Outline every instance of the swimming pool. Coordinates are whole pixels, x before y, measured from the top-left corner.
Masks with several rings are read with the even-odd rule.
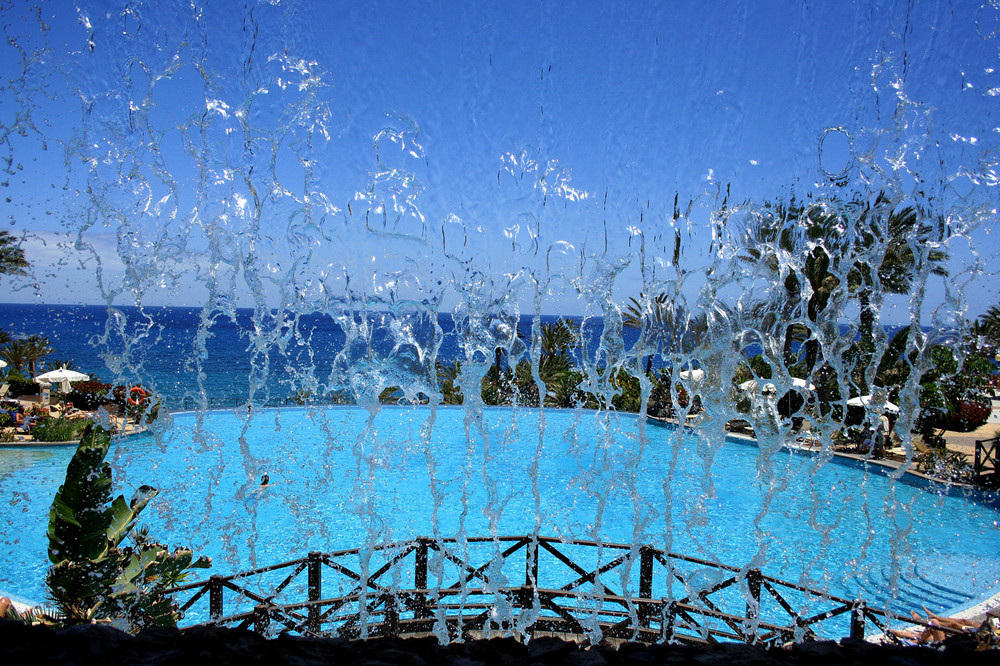
[[[922,605],[942,613],[986,595],[1000,585],[1000,514],[992,498],[952,490],[908,476],[897,479],[856,464],[785,449],[770,454],[750,443],[645,422],[632,415],[580,410],[484,409],[481,417],[462,408],[385,406],[372,412],[356,407],[175,413],[158,432],[117,441],[112,447],[115,492],[128,495],[143,482],[162,491],[141,516],[159,539],[213,557],[215,573],[230,573],[324,551],[423,536],[453,537],[533,533],[623,543],[638,542],[730,565],[759,567],[766,573],[850,598],[862,597],[901,613]],[[0,589],[34,601],[44,598],[47,510],[73,448],[0,450],[0,487],[5,500],[0,548]],[[258,488],[262,473],[270,475],[270,488]]]

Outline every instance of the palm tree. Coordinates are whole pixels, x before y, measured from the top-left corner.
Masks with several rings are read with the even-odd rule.
[[[25,347],[25,361],[29,367],[31,377],[36,376],[37,367],[37,363],[43,359],[54,351],[50,346],[50,342],[46,337],[35,335],[31,335],[24,339]]]
[[[855,204],[861,209],[858,215],[856,253],[860,258],[854,262],[847,276],[848,290],[857,296],[860,307],[859,339],[844,357],[854,369],[850,376],[859,393],[869,393],[866,373],[873,360],[879,334],[876,327],[882,296],[886,294],[904,295],[911,293],[916,277],[921,274],[947,276],[948,253],[940,247],[944,237],[944,223],[941,219],[929,221],[914,205],[897,206],[882,192],[873,203]],[[900,337],[891,343],[880,360],[877,375],[882,375],[881,379],[898,378],[906,365],[901,356],[909,337]],[[872,255],[878,262],[865,260]]]
[[[664,357],[687,351],[696,346],[708,329],[706,316],[702,315],[693,316],[684,306],[678,305],[665,293],[661,293],[649,299],[645,294],[640,294],[639,300],[632,296],[623,313],[622,323],[624,327],[640,330],[640,337],[637,343],[640,349],[649,349],[650,353],[646,357],[646,373],[651,375],[654,356],[658,354]]]
[[[880,287],[883,294],[910,294],[916,276],[923,272],[934,275],[947,276],[948,253],[940,247],[944,234],[943,220],[927,221],[916,206],[910,205],[896,208],[884,193],[880,193],[872,204],[865,204],[859,215],[858,254],[874,252],[882,258],[877,265],[866,261],[856,261],[847,276],[850,292],[857,293],[861,306],[862,334],[873,332],[877,314],[872,302]]]
[[[54,359],[46,361],[46,371],[53,371],[62,368],[69,370],[78,370],[73,361],[67,360]]]
[[[831,205],[816,203],[801,205],[793,196],[788,203],[765,203],[762,210],[740,226],[737,231],[743,240],[737,254],[737,259],[768,275],[781,290],[776,308],[788,323],[784,333],[785,362],[794,363],[798,357],[791,352],[796,343],[805,349],[805,373],[810,373],[818,361],[820,352],[819,343],[811,334],[811,326],[822,321],[832,295],[842,286],[838,276],[840,263],[850,258],[849,248],[841,232],[844,226],[843,212]],[[793,260],[802,256],[801,263],[796,266]]]
[[[565,355],[570,353],[577,343],[577,336],[566,319],[560,319],[554,323],[541,325],[540,348],[542,355]]]
[[[462,404],[464,400],[459,384],[459,380],[461,372],[461,361],[455,360],[450,365],[438,360],[436,365],[437,375],[443,404],[453,405]]]
[[[554,323],[541,326],[539,344],[540,353],[538,369],[538,376],[545,385],[545,394],[541,400],[543,404],[560,407],[571,407],[579,380],[579,373],[574,371],[575,364],[572,353],[578,343],[579,339],[570,322],[564,319],[560,319]],[[531,370],[526,366],[523,370]]]
[[[985,346],[991,354],[1000,346],[1000,306],[992,306],[971,325],[969,332],[969,337],[976,348]]]
[[[0,274],[17,275],[23,276],[27,274],[26,269],[30,266],[29,262],[25,259],[24,251],[17,242],[14,236],[8,231],[4,230],[0,230]]]
[[[15,371],[21,375],[27,363],[28,347],[26,339],[12,339],[0,351],[0,356],[8,365],[11,371]]]
[[[741,260],[769,273],[784,289],[781,311],[793,320],[786,330],[786,356],[796,341],[805,347],[805,371],[809,373],[819,360],[819,342],[811,337],[808,325],[822,322],[831,299],[842,290],[857,297],[861,311],[861,336],[864,344],[852,351],[854,366],[862,370],[870,365],[880,298],[884,294],[908,294],[919,274],[946,275],[948,254],[939,245],[943,236],[943,222],[927,220],[915,206],[896,206],[885,193],[879,193],[872,202],[856,199],[844,204],[836,202],[801,205],[793,198],[786,204],[765,204],[763,211],[740,229],[745,240],[737,255]],[[804,257],[797,268],[791,259]],[[795,317],[804,310],[805,317]]]

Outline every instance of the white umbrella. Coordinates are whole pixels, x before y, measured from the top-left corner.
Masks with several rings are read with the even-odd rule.
[[[868,407],[873,405],[873,402],[877,407],[878,403],[874,401],[872,395],[864,395],[847,400],[846,404],[851,407]],[[883,407],[886,412],[897,413],[901,410],[897,405],[888,401],[885,401]]]
[[[66,369],[65,366],[56,370],[50,371],[37,376],[34,380],[38,383],[61,383],[63,392],[67,392],[71,391],[70,382],[86,381],[90,379],[89,375],[71,370]]]
[[[693,370],[684,370],[679,373],[679,378],[682,380],[690,380],[693,382],[699,382],[705,378],[705,371],[701,369],[695,369]]]
[[[0,368],[4,368],[8,365],[5,361],[1,360],[0,361]]]
[[[758,380],[752,379],[739,384],[738,387],[744,391],[752,391],[758,389]],[[792,381],[793,387],[800,388],[805,388],[809,390],[815,390],[816,387],[812,384],[798,378],[793,378]],[[765,384],[765,393],[768,389],[772,392],[776,392],[776,386],[772,383]]]

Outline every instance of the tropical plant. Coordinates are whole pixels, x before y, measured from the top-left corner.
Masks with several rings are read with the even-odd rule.
[[[871,372],[892,366],[901,371],[905,369],[899,362],[907,339],[892,341],[879,360],[877,369],[872,367],[878,342],[882,336],[876,327],[882,299],[887,294],[908,295],[918,274],[946,276],[949,255],[943,248],[945,224],[943,220],[929,217],[914,205],[899,205],[883,193],[879,193],[872,202],[854,203],[850,206],[856,218],[854,251],[857,256],[847,275],[847,288],[857,297],[860,308],[859,337],[845,356],[845,361],[854,369],[849,375],[859,394],[870,393]],[[897,386],[902,382],[881,383],[876,380],[878,386]],[[883,374],[883,381],[897,378]]]
[[[47,418],[41,421],[31,429],[31,433],[35,440],[42,442],[69,442],[77,440],[91,421],[86,419]]]
[[[65,400],[74,404],[77,408],[85,410],[92,410],[96,409],[102,405],[110,402],[112,398],[112,385],[98,381],[92,380],[77,382],[72,383],[72,390],[65,396]]]
[[[786,203],[766,204],[756,214],[744,216],[736,232],[741,244],[737,249],[737,257],[778,286],[770,306],[785,324],[784,339],[785,362],[793,376],[810,377],[817,366],[842,367],[853,396],[869,392],[873,383],[890,389],[905,380],[912,360],[904,354],[908,340],[904,334],[892,341],[880,358],[874,357],[882,334],[876,328],[882,298],[887,294],[908,294],[919,275],[946,275],[948,254],[943,248],[945,222],[929,216],[915,206],[896,202],[882,192],[874,197],[803,204],[792,198]],[[843,302],[848,298],[855,298],[860,310],[859,337],[840,359],[823,359],[819,341],[813,331],[825,325],[834,325],[843,308],[828,311],[831,301]],[[829,405],[820,405],[824,413]]]
[[[37,363],[53,352],[48,339],[37,335],[31,335],[27,337],[10,340],[4,348],[0,350],[0,356],[11,368],[19,373],[28,371],[31,378],[36,375]]]
[[[27,395],[38,395],[40,390],[39,384],[24,378],[15,372],[9,373],[4,381],[9,384],[8,397],[15,398]]]
[[[768,279],[779,288],[772,298],[774,308],[784,326],[784,352],[786,365],[802,364],[805,376],[809,375],[821,356],[819,344],[810,330],[824,318],[829,300],[841,284],[839,267],[843,261],[849,261],[850,253],[842,233],[844,225],[843,212],[833,205],[818,203],[802,204],[793,197],[788,202],[768,203],[738,226],[737,233],[742,240],[737,252],[737,259]],[[796,346],[804,353],[800,360]]]
[[[932,448],[917,456],[914,460],[917,466],[918,470],[936,479],[958,483],[971,483],[973,475],[973,469],[964,454],[942,448]]]
[[[379,395],[378,399],[381,404],[395,405],[400,403],[404,395],[400,386],[390,386],[383,389]]]
[[[26,360],[31,377],[35,377],[37,373],[37,364],[54,351],[50,346],[50,342],[46,337],[35,335],[29,335],[25,340],[27,347],[25,360]]]
[[[612,404],[618,411],[641,412],[643,408],[641,397],[641,384],[639,379],[628,372],[623,368],[619,368],[611,377],[611,383],[616,391],[611,400]]]
[[[72,370],[77,371],[78,369],[72,360],[51,359],[46,361],[46,371],[53,371],[61,369]]]
[[[0,230],[0,274],[25,276],[29,273],[25,270],[30,267],[30,263],[26,259],[23,249],[13,235],[8,231],[4,230]]]
[[[27,363],[27,342],[23,339],[13,339],[8,341],[4,347],[0,350],[0,357],[8,364],[8,373],[13,372],[22,373]]]
[[[190,569],[208,568],[212,561],[204,556],[194,560],[191,550],[182,547],[173,551],[149,538],[148,531],[134,529],[139,514],[158,491],[149,486],[141,486],[128,503],[121,494],[112,501],[112,469],[105,460],[111,441],[110,432],[93,423],[85,431],[67,469],[65,482],[58,490],[50,510],[48,555],[53,564],[45,577],[51,597],[67,625],[108,619],[133,632],[152,625],[175,626],[179,616],[176,603],[163,592],[182,581]],[[123,545],[127,538],[132,540],[132,545]]]
[[[962,430],[974,429],[987,421],[990,411],[989,402],[982,391],[995,367],[986,357],[977,353],[967,353],[962,358],[954,348],[938,344],[931,349],[930,356],[933,366],[920,378],[922,418],[930,419],[935,427]]]
[[[622,325],[627,328],[632,328],[640,331],[637,347],[642,350],[649,351],[645,361],[645,371],[647,375],[652,374],[654,358],[658,355],[665,360],[678,353],[690,353],[704,337],[708,329],[707,321],[704,315],[693,314],[665,293],[660,293],[652,298],[640,293],[639,299],[631,297],[622,314]]]
[[[461,372],[461,361],[456,360],[449,365],[439,361],[437,364],[437,375],[443,403],[453,405],[461,404],[465,401],[458,382]]]
[[[573,352],[577,345],[579,338],[571,323],[563,318],[553,323],[542,325],[540,329],[539,344],[538,376],[545,385],[544,405],[556,407],[572,407],[580,396],[577,395],[582,376],[576,369]],[[519,367],[520,380],[517,384],[525,384],[522,388],[522,393],[526,391],[535,398],[534,404],[537,404],[537,388],[530,376],[530,368],[526,363],[523,368]]]

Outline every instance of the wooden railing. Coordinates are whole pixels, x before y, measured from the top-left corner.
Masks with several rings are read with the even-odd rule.
[[[765,575],[756,569],[742,569],[644,546],[561,540],[538,536],[513,536],[464,540],[420,538],[400,543],[326,553],[313,552],[304,558],[228,576],[213,576],[206,581],[183,585],[171,591],[189,621],[246,628],[268,635],[290,632],[302,635],[364,638],[385,635],[436,635],[442,640],[510,634],[535,635],[541,632],[651,642],[705,642],[736,641],[769,645],[848,635],[862,639],[870,628],[884,633],[891,621],[911,625],[913,620]]]
[[[973,470],[976,484],[985,487],[997,487],[1000,483],[1000,478],[997,474],[997,462],[1000,457],[1000,449],[998,445],[1000,438],[994,438],[976,441]]]

